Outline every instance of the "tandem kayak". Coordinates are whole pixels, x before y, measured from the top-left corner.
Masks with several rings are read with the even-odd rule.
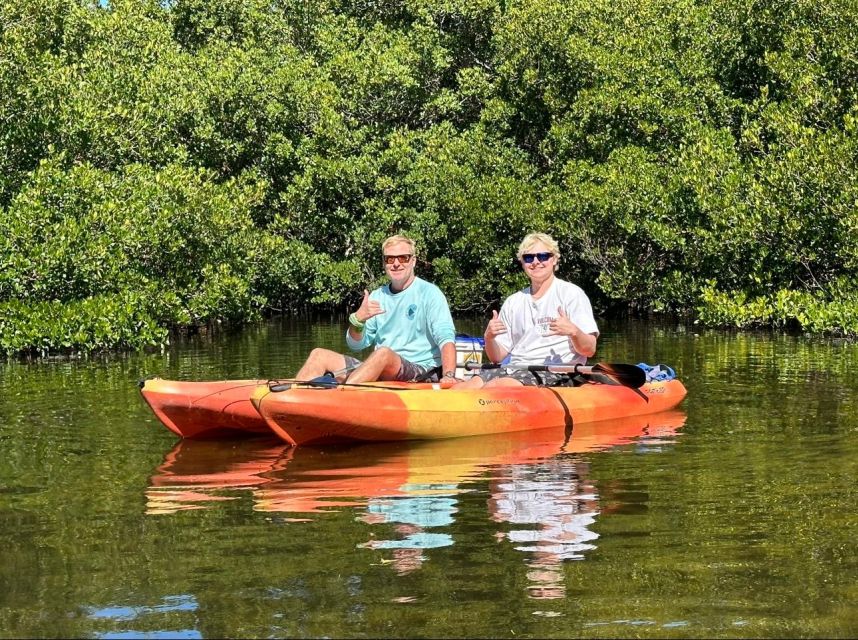
[[[553,427],[573,428],[577,424],[664,412],[677,406],[686,395],[686,389],[678,379],[648,382],[638,389],[620,385],[592,383],[574,387],[497,387],[486,389],[441,389],[437,384],[375,383],[326,387],[300,384],[260,385],[252,394],[251,401],[272,431],[292,445],[323,444],[352,440],[375,441],[438,439],[512,432]]]
[[[238,435],[271,435],[270,429],[250,401],[251,394],[260,384],[265,389],[266,380],[189,381],[174,381],[157,378],[149,378],[140,382],[141,393],[159,420],[169,429],[182,438],[211,438]]]

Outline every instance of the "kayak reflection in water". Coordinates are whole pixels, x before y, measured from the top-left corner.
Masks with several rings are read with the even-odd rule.
[[[457,512],[456,501],[452,496],[459,491],[456,484],[409,484],[401,487],[404,492],[422,494],[408,497],[374,498],[369,501],[366,513],[359,519],[368,524],[396,523],[395,531],[403,537],[386,541],[375,539],[358,546],[362,548],[394,550],[392,564],[398,574],[403,575],[419,569],[426,558],[422,550],[451,546],[454,540],[450,534],[426,531],[434,527],[450,527]]]
[[[515,465],[499,469],[500,479],[493,481],[491,497],[488,502],[493,521],[511,524],[510,529],[498,533],[499,539],[507,539],[515,545],[515,549],[529,554],[526,562],[529,568],[527,576],[531,583],[528,587],[529,597],[537,599],[553,599],[565,597],[563,562],[584,559],[584,553],[597,548],[593,542],[600,536],[590,529],[599,513],[598,496],[594,485],[586,479],[587,463],[558,457],[539,464],[529,465]]]

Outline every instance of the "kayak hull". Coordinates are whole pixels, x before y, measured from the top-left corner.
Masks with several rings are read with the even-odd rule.
[[[152,378],[141,381],[141,393],[156,416],[167,428],[180,437],[197,439],[251,435],[271,435],[270,429],[250,401],[251,393],[260,385],[265,385],[265,380],[240,380],[187,382]]]
[[[521,431],[553,427],[573,428],[577,424],[657,413],[676,407],[686,395],[686,389],[679,380],[647,383],[638,390],[619,385],[587,384],[576,387],[499,387],[475,390],[442,389],[433,384],[414,384],[397,387],[384,383],[327,388],[296,385],[274,393],[264,386],[257,387],[250,399],[271,430],[292,445],[323,444],[352,440],[381,441],[436,439]]]

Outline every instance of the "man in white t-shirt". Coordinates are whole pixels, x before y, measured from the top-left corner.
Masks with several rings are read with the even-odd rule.
[[[508,368],[486,370],[455,388],[478,388],[484,386],[515,386],[559,383],[562,379],[560,375],[548,372],[535,373],[519,368],[527,365],[572,364],[586,364],[587,358],[595,354],[599,332],[589,299],[580,287],[554,276],[560,257],[558,244],[551,236],[541,233],[531,233],[526,236],[519,246],[517,256],[530,282],[530,286],[509,296],[503,304],[499,314],[494,310],[485,330],[485,351],[491,362],[500,363],[508,357]]]

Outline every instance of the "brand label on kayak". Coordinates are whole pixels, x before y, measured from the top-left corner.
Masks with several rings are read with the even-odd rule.
[[[516,404],[521,401],[517,399],[489,399],[479,398],[478,403],[483,406],[495,404],[500,404],[505,405],[512,404]]]

